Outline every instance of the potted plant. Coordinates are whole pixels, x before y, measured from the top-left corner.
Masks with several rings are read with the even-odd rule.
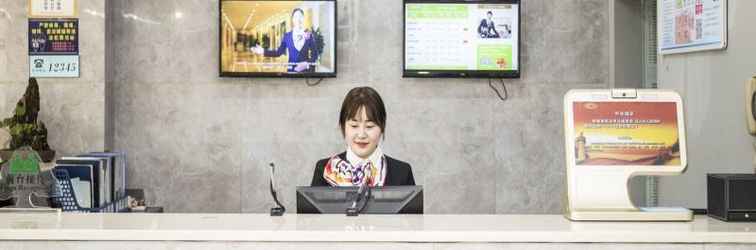
[[[313,34],[315,41],[316,48],[318,52],[318,60],[322,59],[320,57],[322,54],[325,47],[325,39],[320,29],[320,27],[319,27],[314,30]]]
[[[44,162],[50,162],[54,157],[55,151],[51,149],[47,141],[47,130],[43,122],[38,120],[38,116],[40,105],[39,87],[35,78],[30,78],[29,83],[24,94],[17,104],[11,117],[3,119],[0,123],[0,127],[7,129],[11,137],[9,148],[0,150],[0,156],[4,162],[9,159],[13,151],[24,146],[29,146],[38,153]]]

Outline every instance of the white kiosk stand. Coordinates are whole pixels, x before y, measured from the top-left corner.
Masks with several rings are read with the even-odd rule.
[[[599,90],[571,90],[565,95],[564,104],[566,161],[567,169],[567,201],[565,207],[565,215],[569,220],[584,221],[690,221],[693,217],[692,211],[684,208],[640,208],[633,205],[630,199],[628,184],[631,177],[639,175],[680,175],[686,168],[686,154],[685,131],[682,102],[680,96],[674,91],[622,89],[601,89]]]

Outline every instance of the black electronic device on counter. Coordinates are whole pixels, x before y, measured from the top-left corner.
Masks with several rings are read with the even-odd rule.
[[[725,221],[756,221],[756,174],[707,174],[707,213],[711,217]]]
[[[423,214],[423,186],[385,186],[369,188],[368,192],[360,195],[360,187],[297,187],[296,191],[297,203],[297,213],[311,213],[338,214],[357,215],[352,213],[375,214]],[[346,211],[348,209],[358,207],[358,211]],[[357,197],[366,194],[366,197]]]

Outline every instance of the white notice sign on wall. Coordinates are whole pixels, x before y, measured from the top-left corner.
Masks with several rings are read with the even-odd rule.
[[[77,0],[28,0],[29,16],[31,18],[39,18],[56,17],[60,18],[71,17],[76,17],[78,13],[77,8]]]
[[[658,18],[659,32],[659,48],[661,54],[682,53],[696,51],[718,49],[722,49],[726,48],[727,36],[727,0],[663,0],[659,2]]]

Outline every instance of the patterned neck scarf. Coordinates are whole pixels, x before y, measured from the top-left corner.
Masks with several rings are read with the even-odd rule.
[[[325,179],[331,186],[338,187],[342,187],[359,186],[365,182],[372,187],[384,185],[386,173],[386,160],[379,146],[371,155],[368,159],[360,159],[351,149],[347,148],[346,160],[342,159],[337,156],[333,156],[326,164],[323,175]]]
[[[297,51],[301,51],[305,43],[306,33],[301,29],[294,29],[292,32],[292,39],[294,43],[295,48]]]

